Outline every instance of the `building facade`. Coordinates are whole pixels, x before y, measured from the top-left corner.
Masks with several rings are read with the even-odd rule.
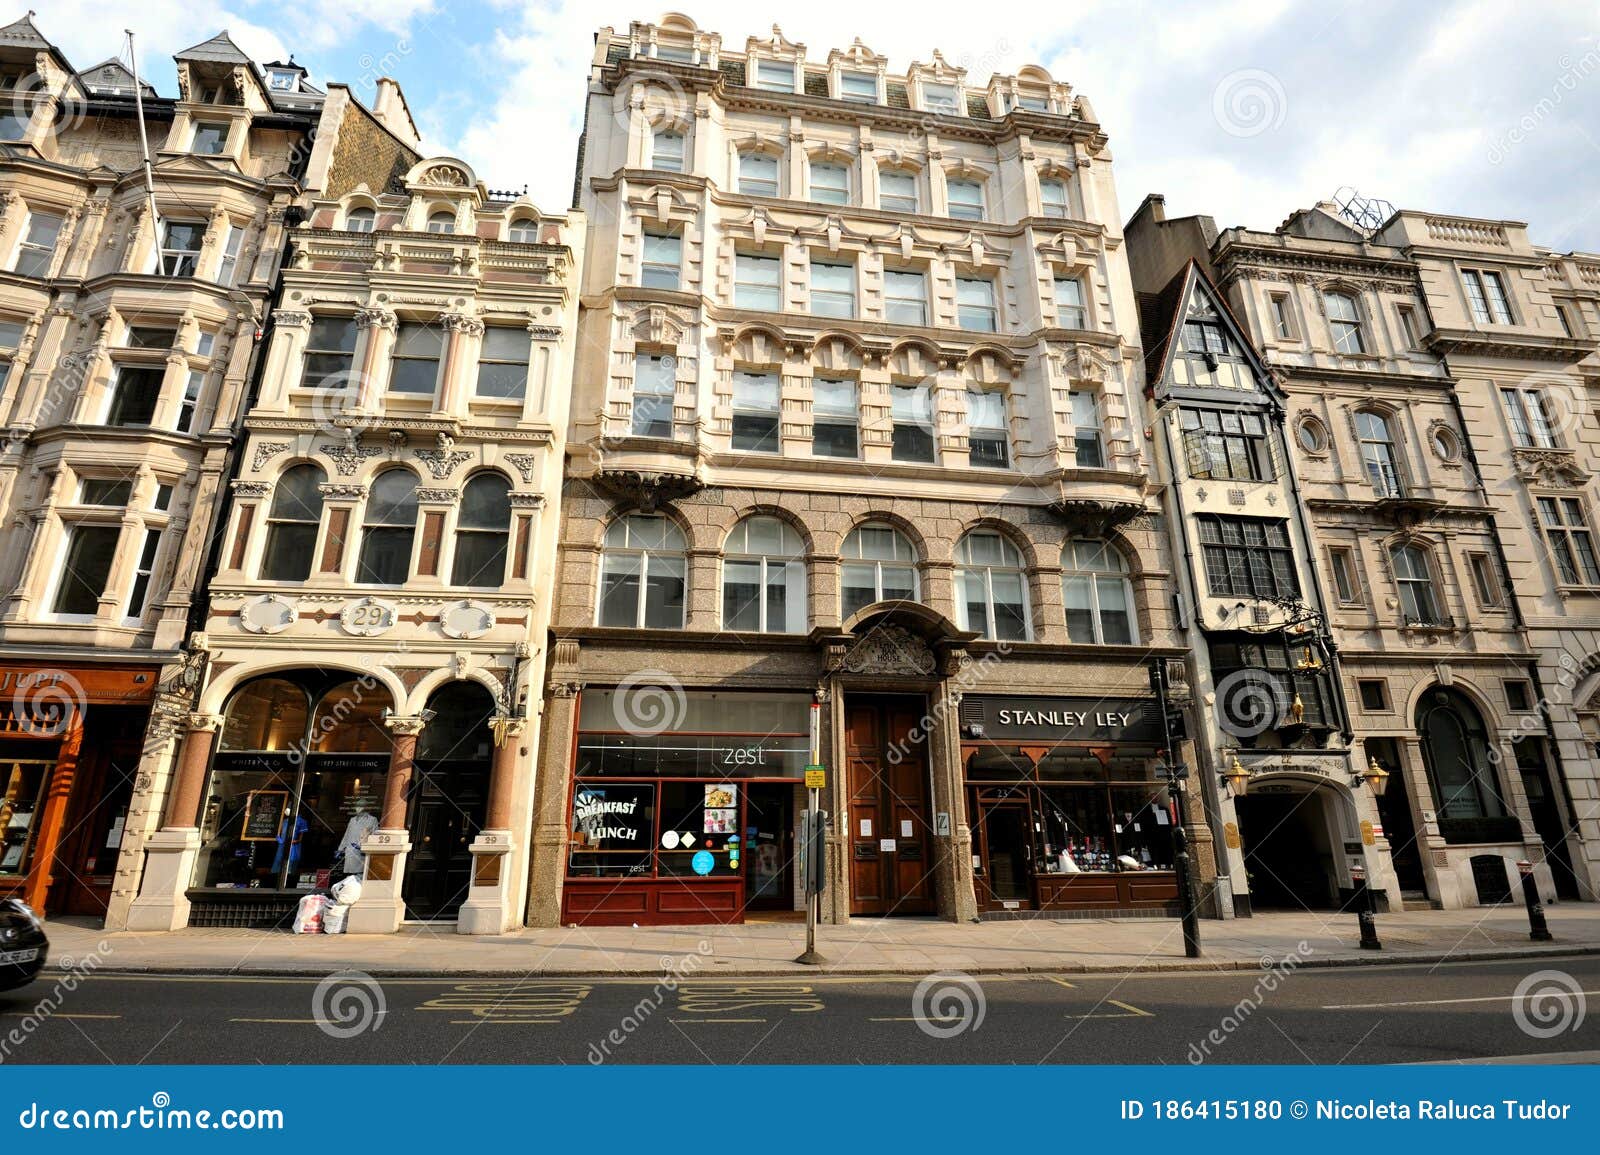
[[[830,856],[824,918],[934,912],[947,918],[1173,909],[1172,815],[1155,768],[1165,741],[1148,667],[1172,659],[1171,570],[1141,428],[1142,355],[1104,136],[1086,100],[1036,67],[977,86],[938,56],[898,73],[860,41],[817,62],[779,33],[736,47],[680,17],[599,32],[586,109],[577,196],[590,221],[533,850],[530,924],[707,922],[799,909],[795,832],[808,765],[824,768]]]
[[[208,662],[130,919],[130,927],[279,924],[303,895],[351,874],[364,880],[348,926],[355,933],[391,933],[405,920],[453,922],[461,933],[500,933],[519,920],[525,899],[532,777],[550,605],[547,594],[562,468],[582,217],[544,215],[523,197],[490,193],[462,160],[424,157],[354,104],[317,145],[329,168],[291,237],[258,394],[245,415],[240,465],[210,593],[204,641]]]
[[[183,663],[193,595],[205,575],[208,532],[228,465],[231,436],[255,358],[255,336],[275,281],[279,251],[324,97],[294,65],[255,66],[223,34],[176,56],[179,97],[161,97],[114,59],[78,72],[27,17],[0,30],[0,69],[8,102],[0,116],[0,408],[6,436],[0,460],[0,553],[5,599],[0,615],[0,831],[0,893],[17,894],[44,911],[106,915],[141,843],[140,783],[156,772],[162,756],[140,741]],[[153,165],[154,196],[146,190],[136,104],[140,94]]]
[[[1352,761],[1348,712],[1338,677],[1339,659],[1316,566],[1312,528],[1301,494],[1286,421],[1287,398],[1217,287],[1192,258],[1159,291],[1141,295],[1153,440],[1165,491],[1172,555],[1181,559],[1181,621],[1190,655],[1190,682],[1199,701],[1194,767],[1216,831],[1219,915],[1249,914],[1255,905],[1339,906],[1353,896],[1358,872],[1385,894],[1393,891],[1387,855],[1370,851],[1381,821],[1365,767]],[[1130,229],[1130,262],[1137,285],[1150,271],[1150,255]]]
[[[1581,392],[1594,382],[1581,368],[1595,346],[1564,335],[1547,271],[1565,264],[1528,246],[1517,225],[1401,212],[1380,224],[1354,222],[1331,202],[1295,213],[1275,231],[1217,230],[1208,217],[1166,221],[1160,197],[1151,197],[1128,227],[1134,266],[1154,282],[1163,267],[1194,257],[1216,279],[1288,395],[1288,418],[1355,744],[1354,770],[1374,763],[1389,774],[1373,826],[1374,882],[1392,905],[1409,901],[1451,907],[1501,901],[1514,889],[1518,861],[1528,860],[1547,897],[1593,897],[1593,882],[1580,880],[1592,848],[1593,760],[1576,710],[1544,687],[1564,684],[1564,699],[1584,694],[1585,529],[1573,507],[1577,465],[1587,454],[1581,422],[1559,447],[1515,440],[1544,423],[1541,398],[1501,393],[1526,377],[1560,373]],[[1261,854],[1246,823],[1240,830],[1246,886]],[[1550,534],[1530,535],[1521,511],[1551,512]],[[1582,283],[1582,261],[1569,257],[1568,291]],[[1571,558],[1564,585],[1551,534]]]

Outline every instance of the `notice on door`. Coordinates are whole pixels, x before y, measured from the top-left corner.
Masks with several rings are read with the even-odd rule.
[[[913,822],[903,818],[900,823],[900,832],[899,837],[904,838],[909,838],[913,837]]]
[[[862,818],[859,823],[859,837],[866,838],[872,837],[873,821],[869,818]]]
[[[891,853],[895,851],[897,846],[897,841],[893,838],[879,839],[879,846],[880,852],[884,852]]]

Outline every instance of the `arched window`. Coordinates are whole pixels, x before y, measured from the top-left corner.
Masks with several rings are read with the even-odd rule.
[[[739,153],[738,162],[738,191],[744,194],[771,197],[779,196],[779,159],[771,154],[753,150]]]
[[[1404,491],[1392,430],[1388,418],[1377,412],[1363,410],[1356,413],[1355,418],[1363,464],[1376,496],[1383,498],[1402,496]]]
[[[500,587],[504,581],[511,520],[509,481],[497,473],[481,473],[472,478],[464,488],[458,517],[452,573],[452,584],[459,586]]]
[[[1075,539],[1066,543],[1062,553],[1063,591],[1069,637],[1075,643],[1098,644],[1133,644],[1138,640],[1126,560],[1117,548],[1104,541]]]
[[[684,624],[686,576],[685,540],[679,528],[662,515],[633,514],[616,519],[607,529],[602,557],[598,625],[680,630]]]
[[[373,685],[369,678],[340,683],[327,690],[319,700],[313,714],[310,738],[310,751],[317,753],[356,753],[387,752],[391,747],[391,740],[383,722],[383,714],[392,708],[392,701],[387,691],[380,686]]]
[[[507,231],[507,238],[510,243],[536,243],[538,239],[538,221],[532,218],[524,217],[511,222]]]
[[[1021,554],[1015,545],[996,530],[975,530],[962,537],[957,552],[956,588],[958,621],[962,629],[974,631],[990,640],[1027,640],[1030,635],[1029,610]]]
[[[317,465],[305,463],[287,469],[276,483],[268,516],[268,531],[264,549],[260,575],[263,580],[303,582],[310,575],[323,507],[323,496],[319,487],[326,482],[326,473]]]
[[[289,750],[305,736],[309,711],[306,691],[299,685],[284,678],[263,677],[252,680],[232,694],[225,712],[218,747],[222,752],[271,752]]]
[[[1328,292],[1324,298],[1334,348],[1341,353],[1360,354],[1366,351],[1359,310],[1355,297],[1343,292]]]
[[[417,762],[431,768],[440,763],[476,762],[486,764],[492,755],[492,735],[490,721],[495,712],[495,701],[490,692],[479,683],[468,681],[451,681],[442,686],[429,697],[426,707],[435,713],[420,735],[417,752]]]
[[[372,233],[375,228],[375,210],[369,207],[355,207],[347,211],[345,215],[345,231],[360,233]]]
[[[920,596],[917,552],[909,540],[893,526],[880,522],[869,522],[856,527],[846,538],[841,551],[841,619],[847,619],[863,608],[876,602],[895,599],[918,600]]]
[[[786,523],[771,516],[753,516],[740,521],[730,532],[724,546],[722,620],[724,629],[787,633],[805,632],[807,618],[804,546],[798,533]]]
[[[431,213],[427,220],[426,231],[430,233],[441,234],[453,234],[455,231],[456,213],[450,210],[438,210]]]
[[[417,511],[416,476],[406,469],[392,469],[379,474],[372,484],[366,505],[361,549],[356,580],[360,584],[402,585],[409,575]]]
[[[1441,819],[1505,818],[1507,811],[1489,756],[1489,743],[1483,721],[1474,706],[1457,692],[1437,687],[1427,693],[1417,707],[1417,725],[1436,810]]]
[[[1402,544],[1391,549],[1391,558],[1399,593],[1402,615],[1406,624],[1439,624],[1444,621],[1436,593],[1427,549],[1417,544]]]

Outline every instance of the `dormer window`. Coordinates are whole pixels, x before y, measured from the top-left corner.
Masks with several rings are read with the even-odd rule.
[[[453,234],[455,230],[456,215],[453,211],[445,210],[438,210],[429,215],[426,225],[426,231],[435,234]]]
[[[924,83],[922,87],[923,106],[926,111],[945,114],[956,114],[959,110],[957,88],[951,84],[934,84]]]
[[[375,211],[369,207],[358,207],[350,209],[346,214],[345,219],[346,232],[369,233],[374,232],[375,224]]]
[[[220,155],[225,151],[228,135],[228,124],[224,122],[196,122],[190,148],[191,153],[199,155]]]
[[[1051,110],[1049,101],[1046,97],[1017,94],[1013,99],[1013,107],[1025,110],[1047,113]]]
[[[792,62],[762,60],[757,62],[755,87],[763,90],[789,93],[795,92],[795,69]]]
[[[670,62],[681,63],[693,63],[694,53],[692,46],[686,43],[665,41],[657,41],[655,55],[657,59]]]
[[[293,92],[297,87],[297,74],[294,70],[280,69],[271,69],[267,72],[269,88],[274,91]]]
[[[524,217],[514,221],[509,225],[507,237],[509,242],[530,244],[538,241],[538,226],[536,220]]]
[[[838,96],[841,100],[860,103],[878,103],[878,80],[876,74],[863,72],[843,71],[840,75]]]

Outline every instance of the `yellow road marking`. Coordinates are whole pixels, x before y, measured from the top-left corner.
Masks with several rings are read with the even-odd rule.
[[[1124,1002],[1113,999],[1104,1000],[1111,1005],[1119,1007],[1126,1011],[1130,1012],[1137,1017],[1155,1017],[1153,1013],[1148,1012]]]
[[[1061,978],[1054,976],[1048,976],[1050,981],[1068,989],[1077,989],[1076,985]]]
[[[675,1019],[668,1020],[674,1024],[685,1023],[764,1023],[768,1020],[762,1018],[699,1018]]]
[[[498,1018],[488,1019],[447,1020],[451,1025],[558,1025],[558,1020],[548,1019],[515,1019]]]

